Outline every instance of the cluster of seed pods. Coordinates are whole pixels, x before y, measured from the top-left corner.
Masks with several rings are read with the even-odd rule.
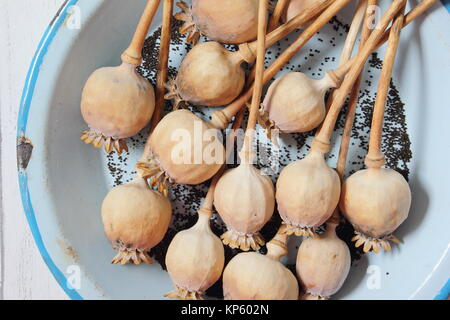
[[[185,22],[181,30],[194,45],[182,62],[177,78],[166,83],[174,0],[164,0],[163,21],[156,90],[135,71],[142,60],[142,46],[160,1],[149,0],[129,48],[123,54],[121,67],[97,69],[88,79],[82,93],[81,112],[90,129],[82,134],[82,140],[97,147],[103,146],[107,152],[128,150],[124,139],[138,133],[151,121],[151,131],[141,158],[137,165],[137,175],[130,183],[113,188],[102,202],[102,217],[106,234],[117,254],[111,263],[153,263],[148,251],[162,241],[169,227],[172,213],[169,191],[170,184],[197,185],[213,179],[194,226],[177,234],[169,246],[166,257],[167,269],[175,288],[167,297],[181,299],[203,299],[206,291],[223,275],[224,299],[323,299],[334,295],[342,286],[350,270],[350,252],[346,244],[336,236],[336,228],[340,221],[339,210],[356,229],[354,241],[366,251],[391,250],[390,241],[399,242],[392,234],[407,218],[411,204],[411,192],[405,178],[395,171],[384,167],[384,157],[381,151],[381,137],[385,104],[401,29],[431,6],[436,0],[424,0],[405,16],[405,0],[393,0],[373,31],[367,27],[371,14],[367,8],[377,4],[376,0],[359,0],[338,68],[328,71],[323,79],[314,80],[301,73],[291,72],[275,80],[262,100],[263,86],[335,15],[352,0],[279,0],[270,19],[268,13],[268,0],[221,1],[193,0],[191,6],[183,2],[176,4],[183,10],[174,17]],[[366,160],[367,169],[359,171],[342,181],[360,84],[360,76],[369,55],[386,41],[388,45],[380,78],[372,123],[369,150]],[[253,147],[257,122],[269,133],[275,128],[283,133],[304,132],[319,128],[308,156],[290,164],[282,170],[275,187],[271,179],[253,165],[257,155]],[[219,130],[227,127],[231,119],[236,116],[233,129],[239,128],[244,114],[244,107],[251,98],[250,111],[243,147],[240,152],[241,163],[234,169],[224,170],[227,157]],[[350,93],[350,100],[337,170],[328,167],[325,156],[330,150],[331,138],[337,118]],[[265,70],[265,50],[297,28],[305,28],[298,38]],[[171,134],[181,129],[193,136],[197,130],[210,138],[198,146],[187,140],[180,143],[189,155],[183,162],[174,161],[173,154],[180,144]],[[298,251],[296,267],[297,278],[279,260],[287,254],[287,241],[292,235],[305,237]],[[272,217],[276,204],[283,222],[276,236],[266,244],[259,232]],[[203,121],[191,111],[177,108],[187,103],[210,107],[227,106],[214,112],[210,122]],[[214,213],[214,206],[228,230],[219,238],[211,231],[210,220]],[[212,149],[214,161],[196,161],[195,152]],[[225,266],[224,244],[241,251]],[[164,99],[174,100],[174,110],[161,119]],[[356,57],[351,55],[362,25],[361,43]],[[242,64],[255,62],[255,68],[246,76]],[[239,44],[239,50],[231,53],[221,44]],[[327,230],[319,236],[315,230],[325,224]],[[201,34],[214,41],[198,43]],[[267,244],[267,255],[252,251],[256,251]],[[325,104],[325,94],[334,88],[329,99]]]
[[[114,249],[118,252],[112,263],[124,264],[129,263],[139,264],[143,262],[148,264],[153,262],[147,253],[163,239],[169,227],[172,215],[172,206],[164,188],[161,184],[159,190],[155,190],[149,186],[141,172],[140,171],[131,182],[114,188],[106,195],[102,205],[102,218],[106,234]],[[161,47],[159,55],[157,84],[156,111],[152,123],[156,126],[164,101],[164,86],[167,76],[167,69],[170,46],[170,40],[171,20],[173,8],[173,0],[164,0],[164,9],[161,39]],[[150,6],[155,12],[160,1],[149,0],[144,16]],[[147,148],[142,157],[146,158]]]

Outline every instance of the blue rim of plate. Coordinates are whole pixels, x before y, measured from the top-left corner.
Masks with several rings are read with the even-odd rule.
[[[69,9],[79,1],[77,0],[66,0],[61,7],[45,31],[41,39],[29,69],[22,94],[18,118],[17,141],[22,137],[25,137],[27,126],[29,112],[41,66],[44,57],[57,32],[67,17]],[[83,300],[83,297],[79,294],[77,290],[70,288],[66,277],[62,271],[58,268],[50,256],[44,244],[36,219],[29,192],[27,172],[19,168],[18,173],[19,185],[22,203],[26,217],[36,244],[44,261],[60,286],[72,300]],[[437,300],[447,300],[450,296],[450,278],[439,293],[434,299]],[[444,7],[450,12],[450,0],[441,0]]]

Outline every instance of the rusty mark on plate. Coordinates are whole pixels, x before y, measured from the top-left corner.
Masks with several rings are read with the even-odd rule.
[[[17,148],[17,163],[19,170],[26,170],[27,168],[32,155],[32,152],[34,147],[30,139],[27,138],[23,136],[18,139]]]

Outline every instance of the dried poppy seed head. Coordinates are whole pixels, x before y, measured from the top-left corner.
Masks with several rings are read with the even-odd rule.
[[[402,175],[392,169],[378,168],[368,168],[370,169],[360,170],[348,178],[343,185],[342,193],[340,203],[340,208],[344,215],[356,229],[357,234],[354,240],[357,246],[364,245],[364,251],[367,252],[373,249],[376,253],[383,249],[390,250],[389,240],[396,242],[396,238],[392,237],[392,233],[403,223],[408,216],[411,204],[411,192],[408,184]]]
[[[155,100],[154,89],[150,83],[136,72],[136,66],[128,63],[124,63],[117,67],[107,67],[96,70],[89,78],[86,83],[82,93],[81,106],[81,112],[85,122],[89,125],[90,130],[84,132],[82,138],[85,143],[92,144],[96,147],[104,146],[108,153],[112,152],[113,148],[119,153],[127,149],[126,145],[123,139],[134,136],[146,126],[150,120],[153,114],[155,106]]]
[[[106,235],[113,245],[114,249],[118,251],[117,255],[112,261],[115,265],[116,263],[125,264],[129,262],[136,264],[140,264],[141,262],[152,263],[151,258],[147,255],[148,251],[159,243],[163,238],[168,229],[172,214],[172,207],[169,200],[158,192],[151,190],[147,185],[144,179],[137,178],[130,183],[113,188],[104,199],[102,206],[102,219]]]

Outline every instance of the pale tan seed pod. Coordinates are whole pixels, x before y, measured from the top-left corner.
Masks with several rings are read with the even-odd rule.
[[[85,121],[89,126],[90,130],[84,132],[82,139],[88,144],[92,143],[96,147],[105,146],[105,150],[109,153],[115,148],[120,154],[126,147],[121,140],[135,135],[139,132],[147,125],[151,118],[155,107],[155,99],[154,90],[150,83],[139,75],[135,70],[136,66],[126,63],[124,63],[118,67],[107,67],[96,70],[89,78],[86,83],[82,93],[81,108],[82,115]]]
[[[337,83],[328,73],[323,79],[319,80],[312,79],[300,72],[290,72],[275,80],[270,86],[263,103],[263,111],[268,114],[268,119],[282,132],[286,133],[303,132],[307,132],[319,126],[325,118],[326,111],[325,106],[325,94],[329,89],[337,86]]]
[[[300,236],[315,236],[314,230],[327,221],[332,215],[334,210],[338,204],[341,189],[341,185],[339,177],[336,172],[327,165],[322,152],[318,151],[313,148],[310,152],[304,159],[293,162],[283,169],[277,182],[276,198],[280,215],[287,227],[286,232]]]
[[[90,128],[82,133],[81,139],[87,144],[91,144],[99,149],[103,146],[106,152],[110,153],[115,149],[119,154],[128,150],[125,139],[135,135],[149,123],[155,109],[155,94],[152,85],[135,71],[142,61],[142,50],[145,38],[159,5],[159,1],[148,1],[131,42],[129,46],[121,56],[122,64],[117,67],[110,67],[100,68],[90,75],[83,89],[81,100],[81,114]]]
[[[224,0],[219,3],[215,0],[193,0],[191,7],[182,1],[176,4],[184,11],[175,15],[176,19],[186,22],[181,28],[182,33],[188,33],[187,41],[196,44],[202,34],[212,40],[227,44],[238,44],[253,40],[257,37],[258,7],[259,0]]]
[[[200,209],[198,222],[190,229],[179,232],[172,241],[168,249],[166,257],[166,264],[168,272],[175,286],[175,290],[167,294],[167,297],[180,299],[195,300],[203,299],[204,292],[220,279],[224,266],[224,249],[221,241],[212,231],[210,225],[211,212],[203,212]]]
[[[232,248],[239,248],[244,251],[252,250],[257,250],[265,243],[259,232],[265,224],[269,221],[273,214],[275,204],[274,187],[270,178],[250,164],[242,163],[236,168],[227,171],[218,182],[214,195],[214,205],[229,230],[222,237],[224,244],[228,245]]]
[[[177,92],[183,101],[188,101],[193,104],[212,107],[225,105],[232,102],[241,92],[245,83],[245,72],[241,65],[243,61],[239,55],[235,54],[230,54],[228,50],[220,44],[216,42],[206,42],[198,44],[185,56],[180,67],[179,72],[175,81],[177,88],[172,90]]]
[[[297,300],[299,295],[299,289],[297,280],[290,270],[289,270],[278,260],[283,256],[287,254],[286,241],[287,243],[287,236],[278,234],[272,241],[267,244],[268,250],[267,256],[259,253],[253,252],[240,253],[231,260],[225,268],[223,276],[223,282],[224,296],[226,300]]]
[[[225,151],[221,139],[219,131],[210,127],[210,126],[188,110],[177,110],[166,115],[160,122],[152,133],[149,139],[149,151],[147,155],[138,165],[138,169],[142,171],[142,175],[146,178],[150,179],[150,184],[156,186],[164,185],[162,189],[167,190],[166,185],[169,183],[192,185],[196,185],[204,182],[210,179],[219,171],[225,160]]]
[[[135,264],[139,264],[143,262],[150,264],[152,261],[148,254],[149,250],[158,244],[163,238],[168,229],[171,219],[172,213],[172,209],[170,201],[158,192],[151,190],[146,183],[144,179],[138,177],[130,183],[113,188],[104,199],[102,206],[102,219],[106,235],[118,253],[112,261],[113,264],[124,264],[131,262]]]
[[[372,249],[377,253],[383,248],[388,251],[392,248],[388,241],[399,242],[392,234],[405,220],[408,216],[411,205],[411,192],[408,184],[402,175],[394,170],[382,168],[368,168],[370,169],[360,170],[348,178],[343,185],[342,193],[340,203],[340,208],[344,215],[352,224],[355,228],[357,233],[354,239],[357,247],[364,245],[364,251],[368,252]]]
[[[297,275],[302,286],[306,293],[310,295],[310,300],[314,297],[327,299],[339,291],[347,278],[351,264],[351,258],[350,251],[346,243],[336,236],[336,224],[328,223],[326,232],[319,238],[309,238],[304,240],[301,244],[298,251],[296,266]]]

